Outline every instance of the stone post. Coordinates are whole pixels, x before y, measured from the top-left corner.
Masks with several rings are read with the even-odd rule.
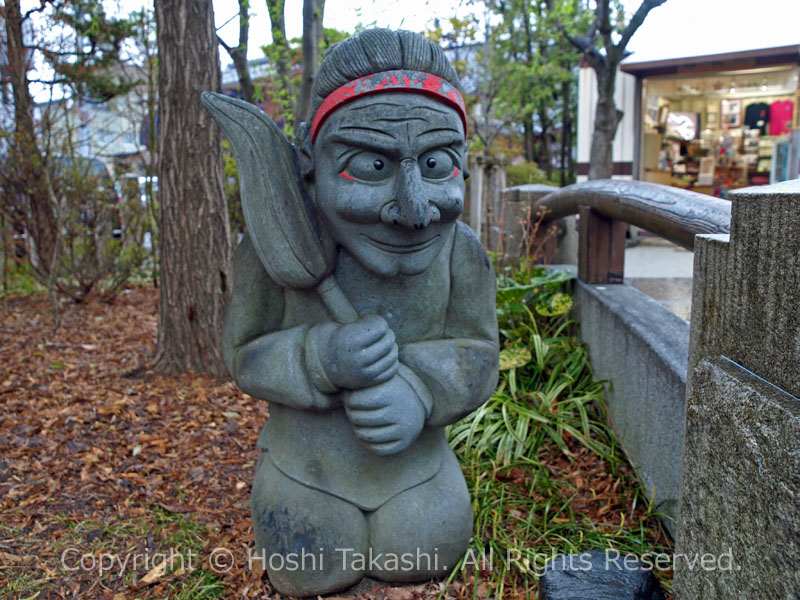
[[[674,586],[675,597],[683,600],[717,598],[794,598],[800,584],[800,363],[800,180],[767,187],[743,190],[734,197],[730,235],[700,235],[695,244],[694,291],[690,344],[685,433]]]
[[[528,184],[505,189],[501,193],[501,201],[503,214],[502,227],[494,246],[490,246],[490,250],[503,252],[505,261],[517,261],[526,251],[526,242],[530,243],[533,249],[540,245],[541,240],[526,240],[526,234],[537,219],[537,215],[531,213],[531,208],[536,201],[558,189],[552,186],[540,184]],[[578,235],[575,215],[558,220],[555,224],[564,235],[549,235],[545,241],[543,250],[548,263],[577,264],[578,246]],[[540,225],[541,230],[536,233],[543,238],[555,223]]]
[[[469,187],[469,222],[470,226],[476,233],[481,240],[485,240],[482,234],[483,217],[485,212],[485,208],[483,204],[483,161],[476,159],[470,162],[470,169],[471,179]]]

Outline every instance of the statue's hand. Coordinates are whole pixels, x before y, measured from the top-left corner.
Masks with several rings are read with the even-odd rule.
[[[412,388],[399,376],[394,376],[387,382],[365,389],[344,393],[344,402],[346,413],[357,437],[364,442],[376,453],[382,455],[396,454],[406,449],[419,435],[423,427],[425,419],[425,409]]]
[[[370,315],[355,322],[330,328],[327,337],[321,344],[322,367],[331,383],[339,388],[353,390],[365,388],[379,384],[389,380],[396,374],[398,367],[398,350],[394,333],[389,327],[385,319],[377,315]]]

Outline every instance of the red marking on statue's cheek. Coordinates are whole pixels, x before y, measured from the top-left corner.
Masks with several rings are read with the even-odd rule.
[[[354,181],[356,180],[345,171],[341,171],[339,175],[345,179],[349,181]]]
[[[462,172],[457,168],[456,168],[452,176],[451,175],[451,179],[456,177]]]

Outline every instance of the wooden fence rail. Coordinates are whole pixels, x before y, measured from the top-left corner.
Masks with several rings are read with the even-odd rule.
[[[693,249],[695,234],[729,233],[731,213],[730,202],[690,191],[640,181],[596,180],[564,187],[537,200],[533,205],[531,213],[534,220],[541,216],[545,222],[580,213],[580,239],[578,265],[578,278],[588,283],[621,283],[624,269],[625,222],[652,232],[687,249]]]

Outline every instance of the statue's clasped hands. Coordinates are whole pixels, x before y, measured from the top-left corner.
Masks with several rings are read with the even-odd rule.
[[[374,386],[389,380],[396,374],[399,366],[398,359],[398,347],[395,339],[395,335],[384,318],[378,315],[369,315],[351,323],[331,328],[325,347],[323,367],[329,380],[338,388],[356,390]]]
[[[378,454],[387,455],[398,453],[407,448],[417,437],[422,429],[425,419],[425,409],[412,388],[399,374],[398,348],[394,333],[384,318],[377,315],[370,315],[348,324],[328,327],[322,346],[323,367],[330,382],[342,390],[342,396],[347,416],[357,437]]]

